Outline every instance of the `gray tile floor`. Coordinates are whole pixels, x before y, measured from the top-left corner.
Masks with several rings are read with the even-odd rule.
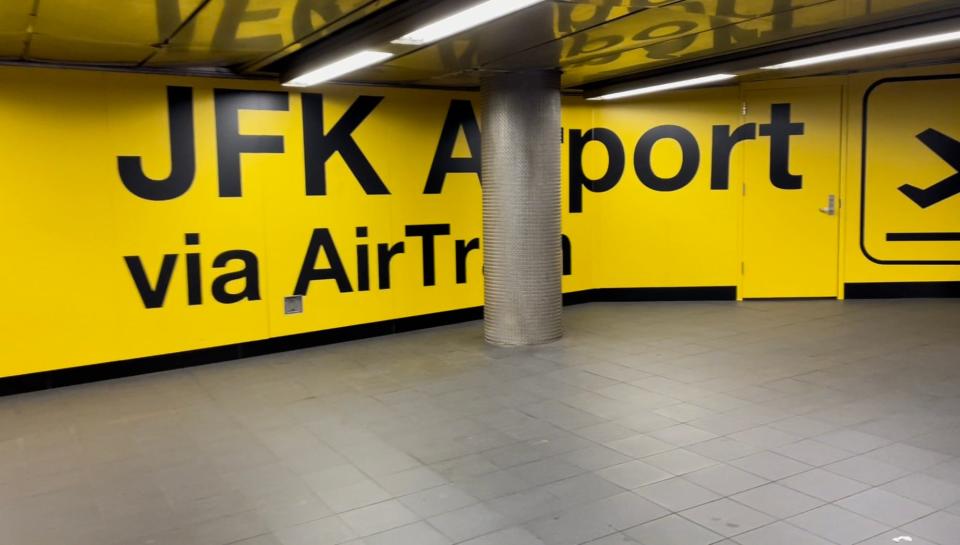
[[[960,301],[593,304],[566,309],[567,335],[560,343],[521,351],[484,346],[478,322],[228,363],[0,399],[0,542],[4,545],[448,545],[614,545],[882,545],[909,535],[912,545],[958,545],[960,539]]]

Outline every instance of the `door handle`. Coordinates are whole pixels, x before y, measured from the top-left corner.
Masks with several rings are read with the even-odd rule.
[[[836,214],[836,195],[829,195],[827,205],[825,208],[820,208],[819,211],[827,215],[832,216]]]

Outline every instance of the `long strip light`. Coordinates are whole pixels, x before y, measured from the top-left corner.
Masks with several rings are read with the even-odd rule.
[[[764,69],[787,69],[868,56],[884,53],[932,45],[951,42],[960,40],[960,31],[956,31],[911,39],[897,41],[871,46],[858,48],[805,58],[764,67]]]
[[[589,100],[612,100],[648,94],[677,89],[692,87],[709,84],[731,79],[737,76],[733,74],[720,73],[712,75],[655,85],[637,88],[619,92],[612,93],[588,99]]]
[[[544,0],[488,0],[474,6],[413,31],[393,41],[394,44],[407,45],[425,45],[462,32],[468,29],[476,27],[541,2]]]
[[[298,87],[310,87],[337,78],[346,74],[384,61],[394,56],[391,53],[369,50],[364,50],[334,62],[325,65],[304,74],[284,83],[283,86]]]

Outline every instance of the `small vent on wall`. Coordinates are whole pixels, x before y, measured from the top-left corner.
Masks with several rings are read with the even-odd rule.
[[[296,296],[289,296],[284,298],[284,311],[286,315],[294,315],[303,313],[303,297],[298,295]]]

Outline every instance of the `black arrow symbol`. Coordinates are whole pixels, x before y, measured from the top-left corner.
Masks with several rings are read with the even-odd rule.
[[[932,128],[921,133],[916,137],[958,172],[951,176],[925,189],[920,188],[906,183],[897,189],[922,208],[927,208],[960,193],[960,142]]]

